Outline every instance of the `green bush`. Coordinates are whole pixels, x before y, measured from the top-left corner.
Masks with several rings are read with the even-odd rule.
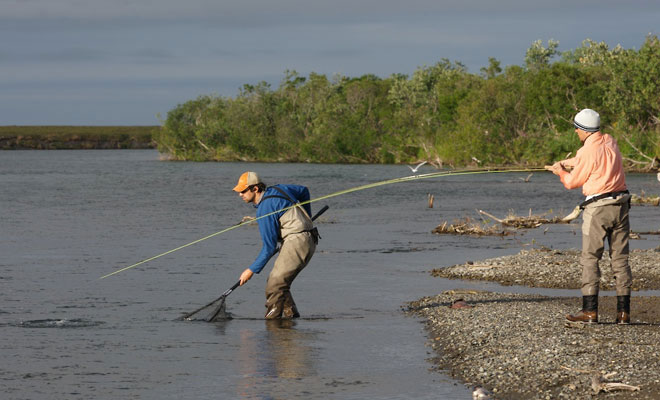
[[[354,78],[339,76],[329,79],[324,75],[311,73],[307,78],[289,70],[276,90],[264,82],[245,86],[234,99],[204,95],[179,105],[169,112],[156,139],[159,149],[175,159],[367,163],[410,163],[424,159],[449,165],[542,165],[562,158],[580,148],[570,119],[581,108],[593,108],[601,114],[603,130],[615,136],[631,165],[641,166],[660,152],[660,40],[651,34],[639,50],[615,48],[587,39],[576,49],[560,53],[556,41],[549,41],[547,49],[539,39],[526,52],[525,65],[502,68],[495,58],[489,58],[489,66],[478,75],[469,73],[462,64],[444,59],[432,66],[419,67],[411,77],[399,74],[384,78],[368,75]]]

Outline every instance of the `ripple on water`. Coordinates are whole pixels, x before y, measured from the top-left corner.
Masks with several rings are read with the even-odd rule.
[[[35,320],[23,321],[17,324],[17,326],[27,328],[78,328],[93,327],[98,326],[105,323],[101,321],[94,321],[82,319],[43,319],[41,320]]]

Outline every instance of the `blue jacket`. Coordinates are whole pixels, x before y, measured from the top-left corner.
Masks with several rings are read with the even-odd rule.
[[[263,243],[262,249],[254,262],[249,268],[253,273],[259,273],[264,267],[277,250],[278,239],[280,234],[280,227],[279,218],[287,211],[281,211],[258,220],[258,224]],[[257,218],[294,205],[289,200],[282,198],[282,194],[271,187],[267,187],[259,204],[255,206],[257,210],[256,214]],[[309,191],[307,187],[299,185],[290,185],[278,184],[277,187],[282,190],[292,199],[297,202],[304,202],[310,199]],[[302,206],[310,217],[311,215],[311,207],[309,203]],[[268,197],[270,196],[280,196],[278,197]]]

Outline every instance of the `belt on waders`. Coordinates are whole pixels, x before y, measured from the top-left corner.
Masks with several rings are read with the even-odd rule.
[[[583,202],[579,205],[580,209],[583,209],[588,205],[596,201],[607,198],[615,198],[620,195],[625,194],[629,194],[629,190],[624,190],[626,191],[622,191],[612,192],[606,193],[595,196]]]

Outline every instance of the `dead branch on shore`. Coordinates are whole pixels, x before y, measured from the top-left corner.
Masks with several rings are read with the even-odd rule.
[[[660,205],[660,196],[646,196],[645,192],[642,190],[640,195],[632,194],[631,203],[634,204],[646,204],[656,206]]]
[[[482,222],[476,222],[468,217],[454,221],[451,225],[446,221],[432,230],[432,233],[441,234],[467,235],[480,236],[505,236],[513,234],[512,231],[504,229],[504,227],[511,227],[517,229],[525,229],[536,228],[544,224],[552,224],[567,223],[578,217],[581,211],[578,205],[569,215],[562,217],[543,218],[545,217],[531,214],[531,208],[528,217],[520,217],[510,212],[508,216],[503,219],[498,218],[488,212],[481,210],[477,210],[477,212],[490,218],[502,226],[500,227],[489,223],[482,218]]]
[[[520,217],[510,212],[508,216],[503,219],[498,218],[487,212],[479,209],[478,212],[491,218],[504,226],[508,226],[520,229],[536,228],[544,224],[556,224],[569,222],[571,219],[566,220],[567,217],[553,217],[549,219],[542,216],[532,214],[530,208],[529,216],[525,217]],[[573,216],[575,211],[568,216]],[[576,214],[572,219],[576,218]]]
[[[591,383],[591,387],[595,395],[599,394],[601,392],[607,392],[607,393],[618,390],[638,391],[642,389],[638,386],[634,386],[625,384],[618,382],[609,381],[618,372],[613,372],[605,374],[604,375],[597,371],[593,370],[577,369],[561,365],[560,368],[579,373],[585,373],[592,374]]]
[[[612,373],[604,375],[597,374],[592,376],[591,384],[593,392],[597,395],[601,392],[610,392],[618,390],[637,391],[641,390],[639,386],[634,386],[625,384],[618,382],[612,382],[608,381],[609,377],[617,373]]]
[[[582,210],[579,205],[575,207],[571,213],[561,219],[561,222],[567,223],[577,218],[580,214]]]
[[[496,226],[489,226],[485,224],[476,222],[468,217],[466,217],[460,220],[455,220],[452,224],[448,224],[446,221],[432,230],[432,233],[439,234],[469,235],[478,236],[506,236],[512,234],[512,232],[502,229]]]

